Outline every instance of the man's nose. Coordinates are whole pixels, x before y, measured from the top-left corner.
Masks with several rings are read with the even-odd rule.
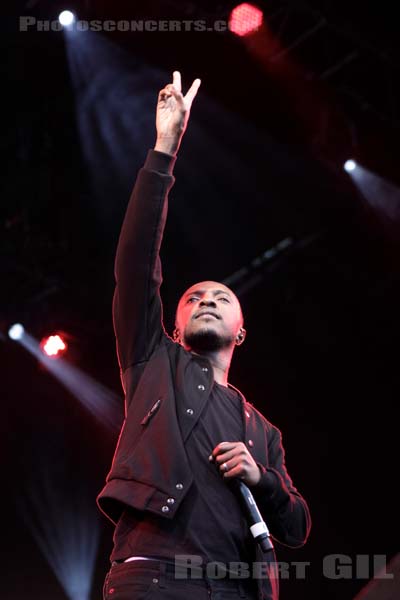
[[[199,305],[202,306],[212,306],[216,307],[216,303],[214,298],[210,297],[203,297],[200,301]]]

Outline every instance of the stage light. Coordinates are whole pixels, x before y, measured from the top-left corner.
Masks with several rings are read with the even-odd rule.
[[[18,323],[11,326],[8,332],[9,337],[14,340],[19,340],[23,337],[24,333],[24,327],[20,324]]]
[[[58,18],[60,23],[63,27],[67,27],[71,25],[75,20],[75,14],[68,10],[63,10],[60,14]]]
[[[257,30],[261,25],[263,21],[263,12],[255,6],[248,3],[242,3],[234,8],[231,12],[229,20],[229,29],[235,34],[239,36],[244,36]]]
[[[51,358],[55,358],[60,356],[67,350],[67,345],[60,335],[56,334],[43,339],[40,345],[42,348],[44,353]]]
[[[18,342],[35,357],[57,380],[77,398],[88,411],[105,426],[114,432],[119,432],[123,421],[123,403],[119,396],[92,378],[76,367],[68,363],[65,358],[57,355],[48,355],[43,346],[50,338],[46,338],[39,344],[37,340],[23,329],[23,334]],[[58,335],[66,349],[67,345],[60,335]],[[61,344],[57,341],[54,345],[57,346]],[[50,347],[54,347],[52,341]]]
[[[384,227],[386,234],[398,239],[398,229],[400,222],[400,187],[393,182],[379,175],[353,160],[347,160],[345,166],[346,170],[353,183],[358,189],[365,201],[375,214],[376,220]]]
[[[348,172],[351,172],[355,170],[357,166],[357,163],[352,159],[350,159],[346,161],[344,165],[344,169]]]

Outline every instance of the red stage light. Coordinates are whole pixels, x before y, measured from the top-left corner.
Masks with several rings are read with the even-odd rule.
[[[57,358],[66,351],[67,345],[60,335],[56,334],[43,339],[40,345],[41,345],[44,353],[48,356],[52,358]]]
[[[238,36],[244,36],[257,30],[261,25],[263,21],[263,12],[255,6],[248,3],[242,3],[234,8],[231,12],[229,22],[229,29]]]

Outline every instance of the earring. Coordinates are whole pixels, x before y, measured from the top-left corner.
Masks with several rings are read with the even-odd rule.
[[[178,329],[176,327],[173,332],[172,337],[174,342],[180,343],[180,333]]]
[[[244,339],[244,336],[243,329],[241,328],[236,338],[237,343],[241,343]]]

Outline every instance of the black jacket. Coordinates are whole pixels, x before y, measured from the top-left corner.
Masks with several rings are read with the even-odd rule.
[[[193,480],[193,475],[185,451],[185,443],[205,404],[213,384],[213,371],[208,359],[190,354],[167,335],[162,325],[162,305],[159,291],[162,280],[159,252],[167,214],[167,195],[174,182],[172,171],[175,159],[163,153],[149,151],[144,167],[139,172],[123,224],[117,250],[115,266],[116,286],[113,303],[113,316],[122,383],[125,394],[125,419],[105,486],[97,498],[98,506],[113,523],[117,522],[126,505],[144,511],[150,511],[167,519],[173,519]],[[281,543],[294,547],[304,545],[310,529],[310,517],[306,502],[293,485],[286,469],[280,431],[249,403],[241,394],[246,446],[263,472],[259,483],[252,487],[253,494],[273,536]],[[182,397],[188,397],[189,389],[191,398],[196,398],[193,414],[183,411]]]

